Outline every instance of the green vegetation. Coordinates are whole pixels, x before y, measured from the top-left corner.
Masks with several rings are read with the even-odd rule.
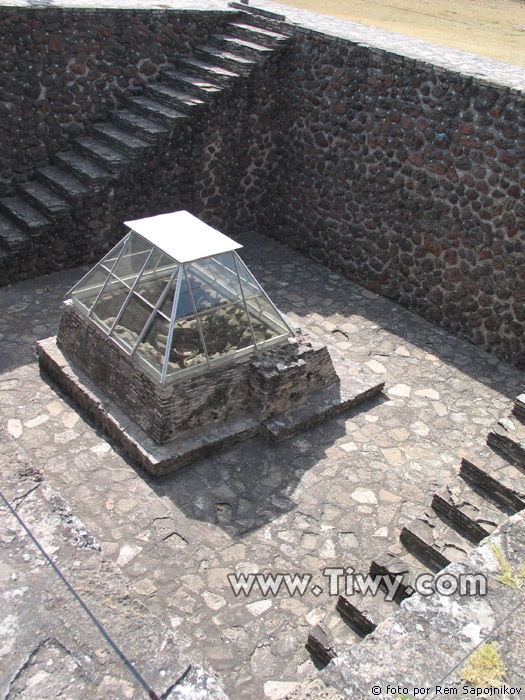
[[[462,680],[474,686],[481,687],[499,687],[506,671],[496,643],[490,643],[481,645],[470,657],[462,672]]]
[[[494,578],[498,581],[510,588],[521,590],[525,583],[525,563],[522,563],[521,567],[518,573],[514,573],[512,566],[505,557],[501,549],[496,544],[492,543],[491,547],[502,569],[502,573]]]

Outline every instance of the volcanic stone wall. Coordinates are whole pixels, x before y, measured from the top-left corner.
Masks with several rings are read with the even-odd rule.
[[[296,41],[218,97],[216,101],[156,145],[111,183],[111,189],[92,196],[26,258],[13,259],[5,276],[7,282],[97,259],[123,235],[122,221],[185,208],[231,236],[250,229],[274,237],[365,286],[400,303],[519,366],[525,367],[525,235],[523,191],[525,184],[524,93],[423,62],[288,24]],[[0,115],[7,119],[0,156],[0,184],[14,174],[21,178],[108,111],[154,76],[160,66],[191,50],[231,18],[231,13],[121,10],[1,9],[5,99]]]
[[[224,12],[175,12],[164,10],[37,8],[1,7],[0,12],[0,51],[2,56],[0,118],[2,145],[0,152],[0,194],[8,192],[14,180],[23,180],[26,174],[45,164],[50,156],[65,148],[72,139],[84,133],[90,123],[104,120],[111,109],[121,107],[126,97],[141,92],[147,81],[154,79],[160,67],[174,60],[177,55],[190,53],[195,45],[205,42],[209,35],[225,17]]]
[[[390,297],[437,323],[519,365],[525,366],[524,332],[525,314],[525,232],[523,191],[525,187],[525,139],[523,94],[413,60],[296,28],[296,45],[280,64],[274,92],[280,103],[272,118],[273,151],[262,198],[257,209],[258,228],[380,294]],[[254,143],[265,139],[268,134],[254,135]]]

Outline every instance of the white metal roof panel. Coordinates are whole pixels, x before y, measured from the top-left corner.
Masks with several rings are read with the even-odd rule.
[[[145,218],[137,220],[123,222],[127,226],[180,263],[184,263],[232,251],[243,247],[242,245],[203,222],[187,211],[179,211]]]

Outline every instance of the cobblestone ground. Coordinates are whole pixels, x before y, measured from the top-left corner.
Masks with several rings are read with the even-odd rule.
[[[394,542],[402,525],[425,510],[432,491],[450,481],[458,470],[462,451],[483,444],[492,421],[509,413],[513,398],[524,388],[524,374],[472,346],[450,336],[389,301],[368,292],[274,242],[246,236],[243,257],[275,302],[292,320],[320,335],[329,345],[340,368],[355,371],[355,362],[386,380],[383,396],[314,430],[274,447],[257,438],[156,482],[145,477],[40,374],[33,349],[36,340],[56,333],[62,295],[84,273],[80,268],[0,290],[1,365],[0,402],[3,424],[100,542],[105,555],[118,563],[148,607],[176,630],[182,648],[216,675],[231,698],[278,698],[316,670],[304,646],[309,629],[322,619],[330,626],[339,644],[358,642],[334,612],[335,598],[328,596],[324,566],[350,566],[366,572],[372,557]],[[235,598],[226,575],[254,572],[307,572],[313,577],[307,595],[265,597],[259,592]],[[310,590],[315,583],[325,590],[318,597]]]

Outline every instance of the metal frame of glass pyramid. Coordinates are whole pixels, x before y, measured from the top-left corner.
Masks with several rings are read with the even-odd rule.
[[[80,314],[90,319],[152,378],[163,385],[241,356],[261,351],[287,341],[293,331],[235,251],[242,246],[184,211],[126,222],[130,232],[67,293]]]

